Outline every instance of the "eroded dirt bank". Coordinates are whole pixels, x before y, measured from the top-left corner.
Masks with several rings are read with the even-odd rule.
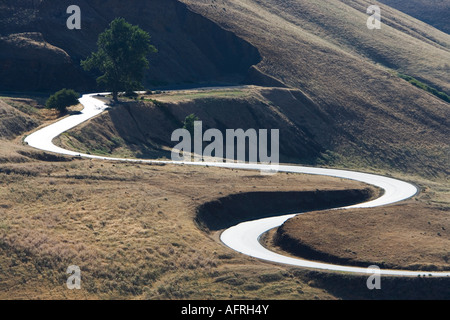
[[[317,260],[331,263],[367,267],[371,265],[377,265],[381,268],[388,269],[400,269],[438,271],[450,270],[448,248],[450,241],[450,221],[448,217],[449,209],[444,207],[439,210],[420,203],[410,201],[405,203],[381,208],[355,209],[340,211],[311,212],[291,219],[281,226],[274,235],[273,242],[283,250],[300,257],[312,260]]]

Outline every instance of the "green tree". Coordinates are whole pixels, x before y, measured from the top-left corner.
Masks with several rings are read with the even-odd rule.
[[[96,79],[99,84],[104,84],[112,91],[114,101],[118,101],[118,92],[136,90],[142,87],[141,83],[144,76],[144,71],[149,68],[149,63],[147,57],[148,54],[157,52],[156,48],[150,44],[150,35],[139,27],[131,25],[122,18],[117,18],[111,22],[109,28],[99,35],[97,43],[98,51],[93,53],[85,60],[81,62],[82,67],[87,71],[94,70],[99,70],[103,75]]]
[[[194,122],[196,121],[200,121],[200,119],[194,114],[189,114],[185,119],[183,125],[183,129],[185,129],[189,131],[192,136],[194,133]]]
[[[59,110],[61,114],[62,113],[66,112],[66,108],[70,106],[79,104],[79,103],[78,99],[80,95],[73,90],[71,89],[63,89],[50,96],[49,98],[46,102],[46,106],[47,108]]]

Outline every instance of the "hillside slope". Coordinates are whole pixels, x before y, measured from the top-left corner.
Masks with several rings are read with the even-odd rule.
[[[120,16],[148,31],[152,37],[152,42],[160,52],[150,57],[150,68],[145,80],[146,86],[182,83],[205,82],[236,82],[246,77],[249,67],[261,61],[258,50],[233,34],[222,29],[207,19],[187,9],[185,5],[175,0],[129,1],[77,1],[81,11],[81,30],[70,30],[65,26],[69,15],[65,12],[73,2],[66,0],[56,2],[47,0],[37,2],[30,0],[13,1],[9,0],[0,2],[0,90],[27,90],[36,91],[60,89],[66,85],[80,90],[95,90],[94,78],[99,75],[85,73],[80,66],[80,60],[85,59],[96,47],[98,35],[105,30],[113,19]],[[41,54],[37,57],[35,47],[39,47]],[[23,35],[33,33],[32,39]],[[59,60],[52,57],[59,53]],[[18,57],[12,52],[21,52]],[[10,41],[20,37],[20,41]]]
[[[48,45],[36,45],[40,48],[52,48],[61,61],[54,69],[67,71],[75,84],[92,90],[93,86],[79,79],[86,73],[71,72],[61,67],[64,59],[70,59],[74,67],[94,49],[97,36],[115,16],[121,16],[149,31],[159,53],[151,57],[152,66],[146,80],[146,85],[222,81],[234,83],[243,81],[288,87],[299,92],[308,101],[308,112],[321,120],[304,118],[302,99],[286,99],[286,95],[279,92],[267,92],[268,99],[279,107],[290,122],[299,123],[324,153],[328,164],[361,168],[374,165],[409,172],[419,171],[428,175],[447,175],[450,169],[448,165],[450,116],[448,103],[398,77],[398,72],[409,75],[442,92],[450,93],[450,36],[420,21],[381,3],[383,13],[382,30],[367,30],[367,6],[374,4],[369,0],[311,1],[253,0],[245,1],[235,0],[213,1],[205,0],[161,1],[81,1],[83,22],[81,31],[71,31],[64,27],[68,15],[62,14],[70,3],[66,1],[53,2],[15,1],[3,1],[0,13],[1,30],[4,39],[27,38],[17,35],[34,31],[32,39],[38,39],[37,32]],[[8,59],[0,59],[0,87],[4,87],[6,81],[14,79],[12,85],[33,80],[37,88],[48,87],[51,76],[38,79],[39,72],[34,74],[18,72],[16,79],[6,76],[9,70],[38,70],[52,70],[49,63],[58,59],[35,60],[36,55],[23,54],[31,63],[27,63],[10,53]],[[52,74],[57,87],[66,83]]]
[[[450,1],[442,0],[378,0],[387,5],[397,9],[445,32],[450,34],[450,26],[448,22],[450,14]]]
[[[208,1],[196,1],[184,0],[193,9],[246,39],[256,46],[262,53],[264,60],[259,66],[263,69],[289,85],[308,87],[312,85],[312,79],[328,76],[327,85],[337,86],[335,79],[329,77],[339,74],[340,81],[347,81],[349,76],[356,80],[359,72],[361,77],[370,73],[375,80],[381,75],[379,66],[402,70],[410,75],[428,81],[430,84],[450,93],[449,63],[450,47],[450,35],[441,32],[418,20],[382,4],[382,30],[368,30],[366,26],[367,15],[365,10],[374,3],[366,0],[349,1],[345,0],[316,2],[297,0],[288,2],[279,0],[263,1],[254,0],[243,2],[235,0],[223,1],[220,5],[212,4]],[[363,82],[367,82],[367,78],[362,78]]]
[[[397,70],[412,75],[448,93],[450,89],[450,36],[393,9],[384,9],[382,30],[368,30],[366,26],[367,15],[366,10],[371,3],[365,0],[312,2],[308,1],[243,1],[233,0],[217,2],[183,0],[194,10],[206,16],[250,42],[260,50],[263,60],[257,66],[264,72],[280,80],[289,86],[300,89],[316,104],[316,108],[331,120],[330,127],[337,128],[339,135],[331,134],[313,126],[309,129],[324,148],[333,151],[346,158],[342,163],[352,163],[357,166],[365,166],[375,159],[403,170],[411,170],[411,162],[421,166],[425,172],[428,165],[437,166],[430,174],[449,173],[448,163],[450,115],[449,104],[397,77]]]
[[[185,117],[194,112],[203,122],[203,129],[216,128],[225,133],[225,129],[279,129],[280,141],[280,162],[293,162],[312,165],[323,165],[344,166],[355,169],[380,169],[430,177],[447,177],[449,171],[448,164],[448,145],[445,136],[439,136],[426,127],[437,123],[430,122],[426,114],[406,113],[402,114],[398,113],[391,118],[386,114],[378,115],[369,109],[367,113],[367,123],[373,122],[388,129],[381,132],[360,129],[359,137],[354,140],[348,133],[353,127],[342,127],[327,113],[322,111],[299,90],[283,88],[272,88],[249,86],[244,89],[232,89],[211,90],[200,93],[195,90],[186,90],[181,92],[146,95],[138,97],[136,102],[125,102],[114,106],[107,112],[63,134],[58,143],[67,148],[104,155],[112,154],[117,157],[158,158],[163,157],[171,159],[170,151],[177,143],[171,141],[172,131],[182,127]],[[341,145],[334,149],[326,148],[331,137]]]
[[[18,110],[4,102],[5,101],[0,100],[0,140],[9,140],[14,138],[19,135],[24,133],[38,126],[40,122],[35,118],[30,116]]]
[[[193,113],[202,121],[203,130],[210,128],[217,128],[226,136],[225,129],[247,129],[259,128],[280,130],[280,154],[282,161],[300,161],[313,164],[324,150],[309,131],[307,121],[321,127],[323,120],[319,114],[310,111],[315,108],[312,103],[303,97],[300,91],[276,88],[251,87],[240,90],[219,90],[202,94],[195,91],[188,91],[177,94],[152,95],[143,101],[125,103],[113,107],[107,112],[71,130],[60,138],[63,145],[71,149],[124,156],[133,156],[139,158],[157,158],[162,157],[171,158],[170,150],[179,142],[171,142],[172,131],[182,127],[186,116]],[[295,114],[297,120],[292,121],[286,116]],[[268,140],[272,138],[269,133]]]

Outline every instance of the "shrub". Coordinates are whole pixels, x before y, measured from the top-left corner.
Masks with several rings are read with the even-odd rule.
[[[54,109],[58,110],[62,113],[66,111],[66,108],[70,106],[79,104],[78,97],[79,99],[79,94],[74,91],[75,90],[69,89],[63,89],[57,92],[48,99],[46,103],[46,107],[50,109]]]
[[[194,133],[194,122],[196,121],[200,121],[200,119],[194,114],[189,114],[185,119],[183,125],[183,129],[187,129],[191,134],[192,136]]]
[[[432,94],[441,99],[447,102],[450,102],[450,96],[443,92],[439,91],[436,89],[427,85],[412,77],[407,75],[402,74],[398,74],[399,77],[407,81],[413,85]]]

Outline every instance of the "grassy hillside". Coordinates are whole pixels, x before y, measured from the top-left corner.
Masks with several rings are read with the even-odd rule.
[[[66,26],[67,15],[65,10],[74,3],[68,0],[58,1],[43,0],[38,2],[29,0],[15,1],[8,0],[0,2],[0,90],[17,90],[40,91],[58,90],[64,87],[70,87],[80,90],[96,91],[95,79],[99,74],[84,72],[80,66],[80,60],[85,59],[96,47],[98,35],[105,30],[113,19],[120,16],[149,32],[151,36],[151,41],[157,48],[159,53],[150,56],[150,68],[146,75],[145,82],[147,86],[157,85],[190,84],[200,82],[235,82],[244,79],[250,66],[261,61],[258,50],[233,34],[222,29],[207,19],[187,9],[185,5],[175,0],[129,1],[125,2],[116,0],[102,1],[80,1],[76,4],[82,8],[82,30],[69,30]]]
[[[325,76],[328,84],[338,88],[339,81],[333,81],[338,74],[343,85],[353,88],[356,84],[350,83],[350,79],[354,80],[361,79],[359,91],[366,85],[368,74],[374,81],[383,74],[376,64],[395,69],[404,69],[405,73],[426,79],[445,91],[449,90],[448,60],[450,45],[450,36],[402,13],[380,4],[383,8],[383,29],[369,31],[366,26],[367,15],[365,10],[373,3],[365,0],[351,1],[326,1],[322,2],[294,1],[248,1],[244,3],[231,0],[219,5],[211,4],[207,1],[185,1],[194,9],[246,38],[260,50],[265,59],[259,66],[289,85],[315,88],[308,83],[317,83]]]
[[[348,135],[347,130],[356,130],[351,127],[350,121],[359,120],[353,113],[347,115],[349,123],[343,128],[328,114],[322,111],[299,90],[250,86],[238,90],[228,89],[208,91],[188,90],[177,93],[164,93],[138,97],[136,101],[131,101],[115,106],[106,113],[64,134],[58,139],[58,143],[70,149],[75,149],[84,152],[125,157],[150,158],[170,158],[170,152],[176,143],[171,141],[172,131],[182,127],[185,116],[194,113],[203,121],[204,131],[208,128],[229,129],[280,129],[280,162],[293,162],[312,165],[342,166],[364,170],[391,171],[445,180],[449,171],[447,159],[448,146],[445,135],[437,141],[436,133],[427,126],[442,128],[438,120],[429,118],[428,114],[408,111],[391,115],[387,111],[377,115],[376,110],[368,109],[363,120],[367,128],[356,128],[358,136]],[[333,150],[330,146],[329,141],[330,137],[340,142]]]
[[[4,99],[0,98],[0,139],[10,139],[14,138],[18,135],[28,131],[36,127],[39,123],[37,120],[29,116],[23,112],[18,110],[12,106],[10,104],[6,103]],[[19,105],[17,101],[6,100],[11,103]]]
[[[0,206],[2,213],[0,220],[0,298],[5,299],[280,299],[288,300],[388,298],[441,299],[448,296],[446,279],[413,279],[383,278],[383,290],[374,293],[365,287],[366,276],[348,276],[337,273],[325,273],[269,264],[229,250],[218,241],[218,233],[205,227],[212,221],[228,224],[228,210],[233,210],[232,219],[269,214],[275,204],[269,199],[276,199],[288,208],[306,199],[305,205],[313,205],[310,197],[324,199],[321,205],[333,199],[326,192],[337,195],[337,201],[347,201],[344,196],[359,197],[366,194],[367,185],[342,179],[292,174],[264,176],[248,171],[183,166],[134,164],[87,160],[51,155],[17,144],[20,135],[14,135],[8,140],[0,140]],[[428,238],[428,247],[441,240],[435,232],[440,232],[446,240],[447,235],[441,227],[446,225],[434,208],[414,226],[421,228],[417,232],[433,232],[433,236]],[[82,289],[70,291],[65,286],[67,265],[78,264],[82,271]],[[416,200],[434,206],[443,193],[437,193],[439,185],[435,184]],[[392,206],[374,217],[388,215],[390,227],[397,225],[396,207]],[[15,101],[15,108],[32,109],[35,102],[21,98],[21,106]],[[407,222],[403,227],[409,232],[416,232]],[[180,101],[181,94],[166,99]],[[438,251],[435,262],[443,258]],[[412,259],[407,250],[404,259]],[[334,231],[341,225],[333,222]],[[213,215],[222,213],[219,221]],[[353,235],[358,234],[358,228],[353,228]],[[42,118],[33,112],[32,118]],[[319,220],[313,229],[321,225]],[[360,220],[357,215],[353,223]],[[345,224],[347,234],[349,224]]]
[[[265,84],[229,90],[191,91],[147,95],[127,100],[57,139],[58,143],[84,152],[146,158],[169,157],[171,131],[180,127],[185,116],[195,112],[209,128],[279,128],[283,161],[349,168],[391,175],[418,184],[422,192],[407,203],[369,211],[351,211],[344,217],[336,211],[304,215],[304,221],[292,220],[294,233],[299,231],[305,246],[352,264],[374,262],[389,266],[448,269],[448,190],[450,140],[450,105],[433,93],[450,94],[450,36],[404,13],[382,4],[383,21],[382,30],[368,30],[366,8],[374,2],[366,0],[307,1],[303,0],[231,0],[79,1],[83,9],[83,28],[78,32],[59,29],[65,25],[67,1],[8,0],[0,2],[0,88],[35,88],[42,90],[67,82],[93,91],[92,76],[79,71],[77,63],[95,48],[96,37],[117,14],[149,31],[158,50],[145,84],[199,83],[207,80]],[[268,193],[319,195],[320,191],[365,190],[368,186],[348,180],[289,174],[265,176],[246,171],[182,166],[115,163],[52,155],[29,148],[21,143],[23,136],[38,126],[57,120],[58,115],[42,108],[42,102],[35,98],[6,97],[0,98],[0,298],[99,299],[233,299],[448,298],[449,279],[410,279],[384,278],[382,292],[370,292],[365,285],[366,277],[317,272],[266,263],[229,250],[218,241],[219,233],[198,215],[199,209],[236,199],[252,218],[271,206],[267,205]],[[65,290],[67,265],[83,267],[82,291]],[[274,246],[273,238],[267,237],[268,245]],[[226,214],[229,207],[218,208]],[[311,228],[300,229],[303,222]]]
[[[236,81],[246,79],[248,83],[285,86],[297,90],[302,98],[294,97],[298,103],[282,94],[267,92],[265,98],[277,105],[290,122],[300,124],[308,135],[325,153],[326,164],[359,168],[374,166],[436,176],[448,174],[447,155],[449,151],[449,104],[429,92],[442,92],[444,96],[450,94],[450,36],[416,19],[382,4],[383,20],[382,30],[368,30],[366,9],[372,3],[366,0],[309,2],[305,1],[209,1],[183,1],[188,7],[177,0],[165,1],[135,2],[125,5],[111,0],[106,10],[103,1],[93,1],[83,4],[84,27],[78,32],[57,28],[66,20],[56,12],[65,9],[69,2],[61,1],[55,7],[45,0],[30,9],[30,1],[21,1],[16,5],[32,10],[27,19],[20,19],[11,1],[4,2],[1,18],[5,43],[15,45],[18,39],[31,39],[38,48],[55,48],[53,54],[67,55],[76,63],[94,49],[96,37],[113,17],[120,15],[149,31],[160,52],[152,58],[152,65],[146,84],[224,80]],[[6,65],[36,71],[21,60],[11,63],[8,45],[4,51]],[[423,84],[427,91],[401,79],[398,74],[408,75]],[[48,84],[44,77],[38,79],[18,71],[15,76],[21,76],[31,82]],[[304,119],[303,97],[308,100],[308,115],[319,118]],[[9,33],[29,31],[34,28],[42,37],[35,34],[24,36]],[[32,54],[30,65],[39,64]],[[49,46],[42,45],[36,39],[44,39]],[[78,78],[77,83],[88,84]],[[16,78],[5,76],[1,80]],[[53,70],[44,65],[43,70]],[[54,69],[63,70],[58,64]]]
[[[450,26],[448,21],[450,13],[450,2],[443,0],[379,0],[379,2],[383,3],[405,13],[449,34],[450,34]]]
[[[446,271],[450,269],[449,258],[447,248],[450,241],[448,229],[450,225],[448,218],[449,210],[447,203],[439,210],[432,206],[416,201],[410,203],[388,208],[367,210],[363,215],[357,210],[353,210],[339,213],[328,211],[319,213],[315,212],[291,219],[278,229],[276,243],[286,250],[305,258],[348,265],[368,266],[374,264],[386,269],[435,270]]]
[[[308,284],[310,279],[306,273],[296,274],[289,268],[268,264],[231,251],[219,242],[217,233],[199,229],[196,220],[197,210],[201,205],[238,194],[242,196],[260,194],[267,199],[266,193],[317,194],[316,188],[321,188],[320,196],[326,198],[326,192],[332,191],[344,195],[348,189],[357,194],[367,189],[367,185],[341,179],[290,174],[262,176],[252,171],[167,165],[143,165],[86,160],[54,156],[11,142],[21,137],[16,136],[9,140],[0,140],[0,298],[5,299],[259,299],[335,299],[333,295]],[[82,269],[82,290],[68,290],[65,285],[67,279],[66,268],[74,263]],[[251,214],[258,214],[258,207],[253,206]],[[248,210],[243,202],[239,210]]]
[[[333,163],[339,165],[349,164],[353,167],[365,167],[376,159],[390,166],[396,166],[401,170],[413,172],[417,169],[409,166],[414,161],[426,172],[428,165],[437,165],[437,170],[431,170],[429,174],[448,174],[449,130],[450,109],[448,103],[398,77],[397,73],[401,71],[446,94],[450,89],[449,69],[450,49],[450,36],[395,10],[384,7],[382,30],[368,30],[366,26],[368,1],[326,1],[320,2],[298,1],[238,1],[231,0],[212,4],[208,1],[185,1],[192,9],[210,18],[247,40],[259,49],[264,59],[257,66],[266,73],[282,81],[289,86],[299,89],[315,103],[315,109],[329,119],[330,130],[325,133],[321,127],[310,127],[310,131],[325,149],[337,154]],[[396,154],[386,157],[387,148]]]
[[[320,126],[321,119],[319,114],[310,113],[311,103],[305,100],[300,105],[301,93],[295,90],[279,89],[269,89],[258,87],[248,87],[240,90],[188,91],[171,94],[155,94],[138,98],[138,102],[130,102],[113,107],[110,111],[68,132],[60,138],[60,142],[67,147],[85,152],[144,158],[171,158],[171,149],[178,143],[171,141],[172,131],[182,127],[185,117],[193,113],[203,122],[203,129],[214,128],[220,129],[225,137],[225,129],[280,129],[280,154],[282,161],[301,161],[305,163],[315,163],[324,151],[309,132],[304,118]],[[291,121],[284,112],[296,112],[299,121]],[[281,103],[275,99],[269,99],[264,96],[272,94],[285,101]],[[238,113],[240,118],[235,118]]]

